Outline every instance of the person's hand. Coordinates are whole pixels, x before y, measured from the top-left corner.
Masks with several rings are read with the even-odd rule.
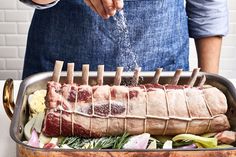
[[[84,0],[85,3],[94,11],[103,18],[106,19],[108,19],[110,16],[114,16],[115,15],[117,10],[121,10],[122,9],[124,5],[123,0]]]
[[[49,4],[57,0],[32,0],[33,2],[39,4],[44,5]]]

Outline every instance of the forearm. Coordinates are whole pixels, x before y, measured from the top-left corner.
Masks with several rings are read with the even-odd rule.
[[[57,0],[32,0],[33,2],[39,4],[44,5],[52,3],[56,1]]]
[[[219,65],[221,49],[222,41],[222,37],[218,36],[213,36],[215,37],[207,37],[203,38],[195,39],[195,43],[197,51],[198,57],[198,65],[201,69],[202,71],[207,72],[214,73],[218,73],[219,71]]]
[[[29,6],[33,7],[37,9],[46,9],[52,7],[57,4],[58,1],[59,3],[59,0],[19,0]]]

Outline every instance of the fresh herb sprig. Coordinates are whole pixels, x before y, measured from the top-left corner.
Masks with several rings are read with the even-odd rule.
[[[125,133],[121,136],[117,136],[114,144],[112,148],[115,149],[120,149],[128,142],[129,138],[129,134]]]
[[[60,148],[63,145],[67,145],[72,148],[75,149],[105,149],[107,148],[120,149],[128,142],[129,136],[127,133],[125,133],[121,136],[114,136],[98,138],[89,138],[71,137],[65,137],[60,144]]]

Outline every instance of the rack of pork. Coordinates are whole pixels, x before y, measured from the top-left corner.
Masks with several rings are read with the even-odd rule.
[[[141,69],[136,67],[132,80],[131,85],[127,86],[121,85],[123,68],[118,66],[114,79],[114,85],[103,85],[104,66],[99,64],[97,75],[97,85],[93,86],[89,86],[89,65],[83,65],[82,70],[82,84],[79,85],[74,82],[74,63],[68,63],[67,68],[67,83],[63,84],[59,84],[61,69],[62,71],[63,61],[56,61],[52,81],[49,81],[47,85],[46,108],[43,130],[44,135],[52,137],[63,136],[98,137],[116,135],[120,135],[126,132],[131,135],[140,134],[146,132],[152,135],[175,135],[183,133],[200,134],[211,132],[219,132],[230,128],[228,120],[225,114],[227,110],[227,101],[225,95],[218,89],[214,87],[204,86],[206,78],[203,74],[198,85],[194,87],[198,75],[199,69],[194,69],[187,85],[177,85],[180,78],[181,73],[180,69],[176,71],[170,84],[162,85],[158,84],[162,69],[158,68],[151,84],[138,84]]]

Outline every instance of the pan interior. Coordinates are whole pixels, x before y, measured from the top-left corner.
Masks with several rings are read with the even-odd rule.
[[[18,116],[13,119],[11,129],[15,130],[11,136],[16,142],[20,144],[25,140],[22,129],[28,120],[29,116],[29,109],[27,100],[29,95],[38,90],[42,89],[46,89],[47,82],[51,80],[52,73],[50,72],[48,73],[43,73],[34,75],[24,80],[21,87],[23,89],[22,93],[22,97],[17,97],[17,105],[18,107],[16,111]],[[214,86],[221,90],[226,96],[228,103],[228,107],[227,116],[231,125],[231,130],[236,130],[236,94],[234,86],[229,81],[224,78],[217,75],[213,75],[204,73],[200,73],[195,84],[196,85],[200,81],[200,77],[204,74],[207,79],[206,84]],[[142,72],[139,83],[144,84],[151,83],[155,72]],[[170,83],[174,72],[162,72],[161,79],[160,77],[159,83],[163,85]],[[179,81],[177,85],[186,85],[191,75],[191,72],[183,72]],[[114,73],[104,72],[104,84],[112,85],[114,80]],[[124,76],[122,78],[122,84],[129,84],[132,77],[132,73],[124,73]],[[97,83],[96,72],[90,72],[89,85],[94,85]],[[74,82],[81,84],[81,72],[75,74],[75,78]],[[67,73],[63,72],[59,82],[66,83],[66,74]]]

